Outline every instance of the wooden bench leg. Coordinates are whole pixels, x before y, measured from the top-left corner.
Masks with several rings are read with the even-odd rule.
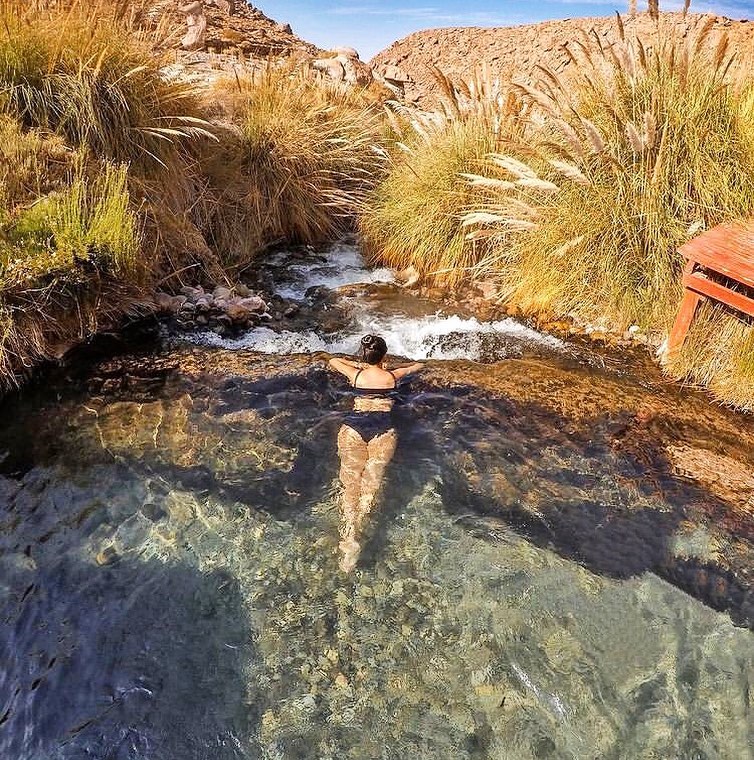
[[[693,291],[686,289],[675,321],[668,340],[667,347],[667,354],[670,354],[682,345],[695,314],[698,305],[700,301],[704,300],[704,297]]]

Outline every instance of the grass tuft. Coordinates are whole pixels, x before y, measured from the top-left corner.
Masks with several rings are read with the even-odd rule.
[[[360,229],[367,253],[400,270],[414,265],[422,275],[451,285],[469,275],[466,271],[479,257],[478,244],[468,239],[460,223],[462,215],[479,195],[475,188],[458,181],[460,174],[479,171],[485,156],[496,147],[494,136],[476,118],[463,122],[455,121],[437,126],[427,125],[404,144],[403,150],[393,158],[390,173],[373,192],[369,211],[360,219]]]
[[[363,93],[314,81],[305,74],[269,67],[255,77],[222,82],[215,93],[224,110],[223,117],[229,126],[223,137],[223,150],[212,154],[205,167],[216,195],[210,202],[209,237],[228,265],[245,266],[262,248],[276,242],[311,243],[327,241],[351,229],[355,215],[364,210],[367,194],[381,176],[385,162],[385,125],[380,106]]]
[[[161,74],[162,59],[153,52],[148,39],[130,32],[124,21],[123,3],[98,1],[94,3],[70,2],[44,11],[17,0],[5,0],[0,6],[0,109],[17,120],[27,129],[37,128],[57,133],[72,147],[84,147],[99,157],[153,171],[155,164],[168,166],[180,161],[180,142],[182,138],[208,135],[207,124],[200,118],[195,91],[184,83],[169,80]]]
[[[360,229],[367,252],[395,268],[415,267],[423,277],[452,286],[470,275],[468,271],[488,252],[482,236],[471,235],[461,224],[465,212],[484,199],[483,185],[497,182],[496,176],[486,179],[479,176],[488,154],[503,147],[520,135],[525,114],[520,99],[512,95],[503,83],[483,71],[478,72],[468,81],[454,83],[438,70],[434,74],[442,94],[441,111],[433,114],[418,114],[399,109],[394,124],[402,134],[391,159],[390,171],[372,193],[368,210],[360,219]],[[477,180],[465,182],[463,176]]]
[[[667,370],[678,378],[707,388],[726,404],[745,411],[754,412],[754,325],[735,317],[723,306],[706,303],[699,307],[696,317],[681,348],[667,358]]]

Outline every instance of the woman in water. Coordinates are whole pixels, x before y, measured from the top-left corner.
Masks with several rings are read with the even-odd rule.
[[[355,397],[353,411],[347,417],[338,434],[338,450],[341,461],[340,478],[342,485],[342,517],[340,549],[342,555],[340,564],[344,572],[350,572],[358,561],[361,533],[383,479],[385,470],[395,451],[397,438],[391,417],[398,381],[407,375],[421,369],[423,365],[417,363],[390,371],[383,366],[388,347],[382,337],[367,334],[361,341],[362,363],[332,357],[329,361],[330,367],[347,377],[353,387]]]

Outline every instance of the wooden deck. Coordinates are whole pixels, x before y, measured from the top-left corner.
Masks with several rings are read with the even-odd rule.
[[[700,302],[707,298],[724,304],[744,314],[754,317],[754,298],[715,280],[715,275],[754,290],[754,220],[742,221],[718,226],[683,245],[679,250],[687,261],[683,274],[684,296],[672,330],[668,339],[667,352],[672,352],[682,345]]]

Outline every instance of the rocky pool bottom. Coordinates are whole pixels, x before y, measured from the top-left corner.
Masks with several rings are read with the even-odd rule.
[[[0,440],[0,756],[20,760],[294,758],[746,758],[754,751],[750,688],[754,676],[753,425],[660,381],[550,358],[516,358],[485,364],[462,361],[433,362],[406,390],[397,417],[400,441],[359,567],[350,577],[338,570],[337,430],[351,399],[317,359],[219,348],[185,347],[98,361],[68,382],[60,380],[5,402]]]

